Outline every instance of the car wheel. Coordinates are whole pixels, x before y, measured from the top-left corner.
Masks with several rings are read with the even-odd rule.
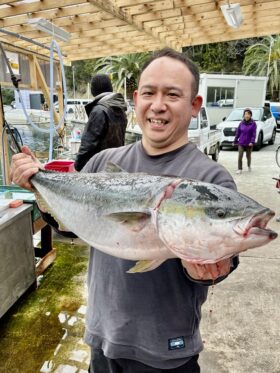
[[[274,130],[272,134],[272,136],[268,143],[270,144],[268,145],[273,145],[275,142],[276,134],[276,130]]]
[[[217,145],[215,149],[214,155],[213,153],[212,155],[212,160],[217,162],[219,157],[219,146]]]
[[[263,144],[263,135],[261,131],[258,136],[257,142],[256,143],[254,147],[255,150],[259,151],[261,148]]]

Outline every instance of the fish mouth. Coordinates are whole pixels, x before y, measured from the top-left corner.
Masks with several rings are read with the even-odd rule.
[[[268,207],[257,212],[249,218],[250,219],[245,222],[245,227],[242,228],[239,225],[238,229],[235,229],[236,232],[243,235],[245,237],[251,236],[252,235],[265,236],[270,240],[271,240],[275,239],[278,235],[277,233],[272,230],[267,228],[267,225],[270,220],[275,216],[275,212],[269,209]]]

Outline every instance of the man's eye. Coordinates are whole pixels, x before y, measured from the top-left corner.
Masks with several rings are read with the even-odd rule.
[[[171,92],[167,94],[169,95],[167,96],[174,98],[178,97],[179,95],[177,93]]]
[[[140,94],[143,96],[148,96],[152,95],[152,92],[150,91],[145,91]]]

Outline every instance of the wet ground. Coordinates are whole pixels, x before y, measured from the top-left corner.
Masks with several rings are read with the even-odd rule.
[[[88,247],[76,239],[73,245],[55,235],[54,245],[57,249],[58,256],[52,266],[45,271],[43,277],[39,278],[39,286],[35,292],[32,288],[0,321],[0,373],[87,373],[89,357],[89,349],[83,342],[84,318],[86,303],[86,273],[88,253]],[[279,295],[280,273],[280,247],[279,238],[268,246],[250,251],[241,255],[241,265],[227,280],[210,290],[208,299],[203,308],[203,319],[201,327],[205,348],[200,359],[202,373],[280,373],[280,299]],[[280,196],[277,192],[273,178],[280,175],[280,170],[275,163],[275,150],[280,141],[280,132],[275,145],[265,147],[258,152],[253,152],[251,174],[246,171],[241,175],[236,175],[237,157],[237,150],[222,150],[219,161],[231,172],[235,179],[239,190],[276,211],[280,216]],[[274,219],[269,226],[280,234],[280,224]]]
[[[269,226],[278,233],[279,237],[267,246],[248,251],[240,255],[240,266],[230,277],[210,291],[208,299],[203,309],[203,320],[201,328],[205,345],[205,349],[200,358],[203,373],[280,373],[280,293],[279,289],[280,279],[280,223],[274,217]],[[275,151],[280,142],[280,133],[278,133],[275,146],[266,146],[259,151],[252,154],[252,173],[247,172],[246,162],[243,174],[239,175],[234,174],[237,168],[237,150],[222,150],[219,161],[233,174],[239,191],[253,198],[276,212],[276,216],[280,216],[280,196],[276,188],[276,182],[272,177],[279,177],[280,171],[275,162]]]
[[[86,306],[86,286],[85,282],[88,259],[88,247],[75,239],[74,245],[63,242],[54,241],[53,245],[57,250],[57,257],[53,264],[38,279],[38,289],[31,288],[19,301],[0,321],[0,373],[33,373],[38,372],[47,373],[51,372],[60,373],[82,373],[87,372],[89,360],[89,348],[83,343],[84,321]]]

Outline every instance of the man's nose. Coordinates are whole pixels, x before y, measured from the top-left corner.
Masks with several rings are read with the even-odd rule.
[[[160,94],[156,95],[153,98],[151,106],[151,110],[155,111],[153,112],[158,112],[165,111],[166,109],[166,105],[165,100],[163,95],[158,95]]]

